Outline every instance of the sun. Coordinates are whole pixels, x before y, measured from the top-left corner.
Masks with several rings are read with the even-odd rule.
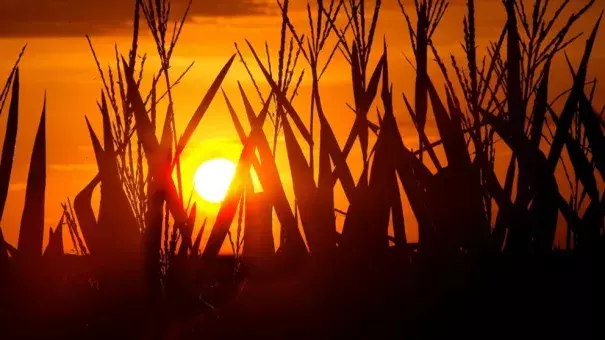
[[[225,197],[235,173],[236,166],[232,161],[222,158],[217,158],[205,162],[199,166],[195,174],[194,179],[195,188],[199,195],[205,200],[212,203],[220,203]]]

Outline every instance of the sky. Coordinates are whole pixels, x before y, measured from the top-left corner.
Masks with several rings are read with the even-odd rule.
[[[47,96],[47,134],[48,164],[45,224],[54,228],[61,215],[61,203],[73,198],[97,172],[84,117],[88,117],[100,132],[100,115],[96,106],[102,84],[85,36],[90,35],[103,67],[113,63],[115,45],[124,55],[128,52],[131,36],[131,22],[134,1],[114,0],[1,0],[0,5],[0,79],[5,79],[23,45],[27,43],[27,51],[21,63],[21,114],[15,162],[2,226],[7,242],[16,244],[24,197],[30,155],[45,92]],[[173,57],[172,74],[180,74],[191,62],[195,62],[193,68],[175,90],[177,128],[183,128],[221,67],[235,51],[234,42],[243,47],[247,38],[261,52],[266,40],[273,56],[277,54],[280,24],[277,3],[272,0],[232,0],[212,1],[194,0],[182,37]],[[189,189],[196,168],[205,160],[220,157],[237,160],[241,147],[221,96],[217,96],[183,156],[185,185]],[[377,33],[377,37],[384,37],[388,43],[390,68],[395,93],[404,92],[413,98],[414,71],[404,57],[412,57],[405,21],[395,0],[384,0]],[[354,119],[346,104],[353,101],[346,61],[338,54],[323,80],[324,108],[342,146]],[[451,0],[451,5],[433,39],[442,55],[461,56],[462,24],[465,8],[463,0]],[[477,43],[480,51],[484,51],[489,42],[497,39],[504,20],[504,10],[499,0],[477,0]],[[237,91],[237,81],[241,82],[251,96],[255,92],[243,65],[239,61],[234,64],[223,85],[243,120],[243,109]],[[601,34],[597,41],[589,75],[603,79],[605,71],[600,65],[605,58],[605,34]],[[306,23],[305,0],[292,0],[291,18],[295,26],[305,32]],[[595,6],[577,26],[577,32],[590,30],[605,5],[605,0],[597,0]],[[144,31],[140,50],[149,53],[147,82],[158,66],[150,36]],[[554,64],[554,89],[564,90],[569,81],[568,71],[562,59]],[[399,95],[394,103],[402,132],[412,128]],[[309,102],[309,82],[305,81],[295,105],[305,112]],[[584,37],[565,51],[576,64],[584,48]],[[174,19],[179,18],[186,6],[187,0],[174,0],[173,5]],[[200,218],[214,219],[217,207],[205,204]],[[0,119],[0,132],[4,135],[6,120],[4,112]],[[278,164],[286,164],[286,153],[278,152]],[[413,13],[413,1],[405,0],[403,5]],[[336,202],[337,208],[346,209],[341,196]],[[416,139],[414,135],[405,141],[413,148]],[[248,62],[253,62],[249,51],[242,49]],[[585,1],[573,0],[571,7],[576,8]],[[286,176],[282,175],[287,191],[291,194]],[[436,133],[429,121],[428,134]],[[380,52],[375,48],[374,61]],[[355,151],[350,158],[360,157]]]

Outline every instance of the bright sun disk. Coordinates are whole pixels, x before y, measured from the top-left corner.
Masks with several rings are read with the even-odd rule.
[[[207,201],[214,203],[220,203],[225,197],[235,173],[236,167],[232,161],[222,158],[217,158],[204,162],[197,170],[194,179],[195,189],[201,197]]]

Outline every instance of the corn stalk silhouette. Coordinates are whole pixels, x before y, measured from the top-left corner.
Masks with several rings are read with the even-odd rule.
[[[138,279],[145,278],[152,294],[178,293],[189,259],[216,260],[225,241],[229,239],[236,257],[291,265],[309,260],[329,267],[338,256],[354,261],[378,260],[392,248],[429,255],[500,253],[547,254],[553,251],[557,228],[567,228],[567,248],[591,251],[603,246],[605,196],[597,176],[605,177],[605,143],[602,114],[594,108],[595,86],[587,93],[588,67],[602,15],[587,38],[583,56],[577,68],[568,60],[569,71],[574,80],[569,90],[552,100],[550,78],[553,60],[581,37],[569,35],[576,23],[595,6],[592,0],[564,20],[569,0],[556,7],[547,1],[535,1],[530,10],[522,2],[502,1],[507,18],[498,40],[490,44],[483,56],[476,46],[475,1],[468,0],[464,27],[463,62],[452,56],[444,60],[432,40],[448,7],[448,1],[415,0],[413,6],[399,2],[414,55],[416,76],[413,103],[404,92],[400,100],[408,115],[398,112],[389,66],[395,63],[385,41],[377,53],[376,32],[383,3],[377,0],[369,10],[365,1],[319,0],[307,6],[308,25],[305,34],[290,21],[289,1],[278,2],[282,20],[278,53],[274,58],[265,44],[265,62],[252,42],[227,59],[181,133],[177,130],[172,92],[190,68],[176,78],[170,75],[171,60],[189,11],[188,6],[170,37],[168,28],[172,12],[170,1],[135,1],[134,32],[129,54],[122,56],[116,48],[113,68],[102,70],[90,37],[89,41],[103,84],[98,105],[102,120],[102,135],[86,120],[99,172],[69,205],[65,204],[60,223],[50,234],[49,246],[43,253],[45,166],[45,108],[34,144],[25,204],[17,250],[0,238],[0,262],[12,257],[56,256],[63,253],[62,227],[67,226],[78,253],[92,257],[101,277],[120,276],[130,269]],[[220,90],[243,149],[231,184],[212,225],[207,225],[208,217],[194,235],[198,207],[184,202],[180,158]],[[324,109],[322,78],[338,55],[349,64],[354,103],[349,106],[355,117],[341,148],[330,120],[335,116]],[[0,214],[6,203],[15,148],[19,109],[19,70],[16,65],[0,95],[2,108],[10,96],[7,127],[0,166]],[[247,70],[261,106],[255,108],[242,83],[237,87],[250,128],[247,132],[227,92],[221,88],[237,56]],[[141,92],[147,57],[138,53],[140,18],[146,21],[161,61],[148,93]],[[336,229],[335,185],[338,181],[343,187],[347,205],[342,232]],[[496,144],[513,152],[504,179],[496,176]],[[399,128],[406,116],[415,128],[419,150],[411,150]],[[306,75],[310,73],[311,105],[307,108],[294,104]],[[280,172],[276,159],[281,134],[291,173]],[[412,244],[406,230],[417,221],[419,244]],[[434,120],[438,137],[430,141],[426,129],[428,120]],[[91,202],[93,191],[100,186],[98,219]],[[168,101],[162,128],[157,125],[161,101]],[[280,226],[279,241],[272,238],[273,210]],[[290,176],[294,197],[287,197],[284,176]],[[348,158],[358,140],[362,158]],[[437,81],[427,70],[435,66],[442,74]],[[251,184],[252,173],[258,175],[261,191]],[[559,180],[557,169],[564,169],[568,183]],[[564,198],[562,186],[568,184],[572,195]],[[362,166],[359,175],[351,170],[355,161]],[[559,113],[556,101],[567,97]],[[235,242],[230,229],[238,221]],[[255,79],[253,69],[260,69],[261,79]],[[413,214],[404,214],[406,201]],[[558,222],[559,213],[565,218],[565,226]],[[208,242],[201,242],[208,227]]]

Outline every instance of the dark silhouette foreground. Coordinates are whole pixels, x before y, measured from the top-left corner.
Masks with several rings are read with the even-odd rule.
[[[115,65],[104,72],[88,38],[104,86],[98,105],[102,118],[102,134],[86,120],[99,171],[72,201],[63,204],[63,215],[43,250],[46,177],[46,108],[44,104],[31,158],[23,215],[16,249],[0,237],[0,338],[194,339],[199,338],[438,338],[605,338],[602,325],[605,236],[605,123],[594,102],[599,92],[590,79],[589,66],[602,15],[588,36],[577,38],[568,33],[596,2],[588,0],[575,13],[565,0],[562,5],[536,0],[531,7],[519,1],[505,0],[506,24],[483,56],[477,51],[474,0],[468,0],[463,26],[463,60],[444,61],[431,41],[448,6],[447,0],[418,0],[400,5],[414,55],[412,63],[416,73],[414,94],[394,94],[388,66],[396,61],[375,35],[382,1],[373,2],[373,13],[365,1],[318,1],[308,8],[309,31],[304,37],[289,19],[289,0],[279,3],[282,25],[276,58],[266,45],[263,58],[250,43],[226,61],[182,132],[177,129],[172,91],[183,75],[171,75],[171,59],[187,14],[172,30],[170,1],[135,0],[132,46],[126,56],[116,51]],[[254,89],[237,88],[246,114],[238,113],[225,90],[221,93],[243,148],[234,179],[212,225],[197,224],[197,209],[184,192],[180,158],[237,59],[257,85]],[[17,61],[0,95],[1,111],[7,102],[7,122],[0,163],[0,214],[4,213],[11,177],[19,118],[20,77]],[[327,113],[323,109],[321,85],[323,71],[336,55],[349,63],[353,103],[345,103],[350,111]],[[567,69],[573,80],[566,92],[554,98],[550,82],[552,61],[577,40],[585,39],[583,56],[577,64],[567,59]],[[138,47],[141,20],[149,27],[160,63],[147,94],[143,89],[145,59]],[[341,144],[329,120],[348,114],[355,122]],[[294,106],[302,79],[310,80],[311,108]],[[405,121],[415,128],[419,149],[411,149],[398,126]],[[335,205],[336,183],[344,191],[346,212]],[[64,254],[64,235],[69,235],[77,256]],[[286,153],[290,172],[278,168],[277,153]],[[417,224],[418,243],[411,243],[405,230]],[[505,176],[496,176],[496,161],[508,165]],[[232,258],[218,255],[225,243],[231,247]],[[100,189],[100,206],[92,207],[94,190]],[[274,216],[279,224],[279,239],[273,239]],[[361,162],[361,173],[351,172],[352,162]],[[348,157],[352,149],[360,147],[361,158]],[[164,101],[168,107],[162,120],[157,117]],[[291,176],[292,190],[284,189],[285,176]],[[436,136],[426,131],[427,123],[434,123]],[[336,213],[344,218],[343,228],[337,228]],[[261,188],[252,185],[252,172],[257,175]],[[556,235],[565,235],[565,242],[555,242]],[[437,80],[429,65],[442,75]]]

